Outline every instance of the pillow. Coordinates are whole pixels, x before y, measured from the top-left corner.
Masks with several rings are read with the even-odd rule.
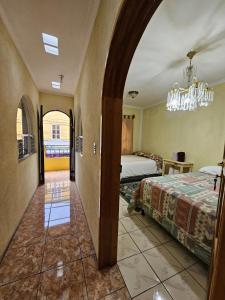
[[[199,169],[199,171],[203,173],[206,173],[212,175],[220,175],[221,173],[222,167],[220,166],[206,166]]]

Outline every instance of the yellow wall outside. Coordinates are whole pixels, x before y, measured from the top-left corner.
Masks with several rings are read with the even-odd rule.
[[[91,232],[96,252],[98,256],[99,230],[99,214],[100,210],[99,206],[100,190],[100,169],[101,165],[100,148],[101,103],[102,90],[105,67],[113,30],[117,15],[122,1],[120,0],[109,0],[105,1],[100,1],[100,5],[91,36],[76,92],[75,97],[75,111],[77,120],[79,108],[81,111],[83,134],[83,155],[76,154],[76,181],[82,201]],[[97,146],[97,153],[93,154],[93,143],[95,142]],[[78,131],[76,126],[76,136]]]
[[[23,131],[22,124],[22,109],[20,108],[18,108],[17,113],[17,119],[16,126],[17,136],[17,140],[21,140],[22,138]]]
[[[141,149],[142,130],[142,126],[143,110],[139,108],[131,107],[133,106],[123,105],[123,114],[126,115],[135,115],[134,121],[133,132],[133,151],[140,151]]]
[[[29,97],[30,107],[30,111],[35,141],[35,145],[37,148],[37,122],[36,115],[39,105],[39,93],[32,79],[3,23],[0,18],[0,98],[0,110],[1,114],[0,123],[0,154],[1,158],[0,165],[0,175],[1,173],[0,187],[0,257],[8,244],[38,184],[38,165],[37,152],[23,160],[18,161],[17,134],[17,109],[22,96],[26,95],[27,100]]]
[[[51,171],[68,170],[69,168],[69,157],[65,157],[47,158],[45,155],[44,161],[45,167],[45,171]]]
[[[214,87],[215,95],[215,99],[213,104],[206,108],[199,108],[194,112],[170,112],[166,111],[165,103],[144,110],[143,117],[143,125],[142,150],[160,154],[165,158],[172,158],[172,152],[185,151],[187,156],[187,161],[194,162],[194,169],[197,170],[202,166],[211,165],[215,165],[222,160],[223,150],[225,139],[225,83]]]
[[[69,141],[69,117],[65,114],[57,111],[53,111],[46,114],[43,119],[44,136],[44,140],[51,140],[52,138],[52,125],[55,124],[60,125],[60,139]]]

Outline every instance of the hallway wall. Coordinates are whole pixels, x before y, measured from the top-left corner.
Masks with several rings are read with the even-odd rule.
[[[32,115],[33,131],[35,135],[35,144],[37,144],[37,126],[36,113],[38,108],[39,98],[38,91],[14,44],[5,27],[1,19],[0,20],[0,85],[0,110],[1,114],[0,123],[0,154],[1,158],[0,165],[0,256],[2,255],[20,220],[28,203],[36,189],[38,182],[38,172],[37,153],[33,154],[24,160],[18,161],[17,139],[16,132],[16,124],[17,108],[23,95],[26,95],[31,100],[33,110]]]
[[[40,101],[40,105],[43,105],[43,110],[44,114],[50,111],[54,110],[58,110],[67,114],[68,116],[69,114],[69,110],[74,108],[74,99],[73,97],[65,96],[58,95],[41,92],[39,93]]]
[[[99,223],[100,179],[100,146],[101,124],[101,102],[102,90],[105,66],[114,26],[122,0],[108,0],[106,1],[101,1],[98,13],[93,30],[87,51],[80,78],[75,95],[75,114],[77,119],[79,108],[81,113],[83,132],[83,154],[76,153],[76,181],[90,228],[97,256],[98,255]],[[97,146],[97,153],[93,154],[93,143],[95,142]],[[78,133],[78,125],[76,128],[76,136]]]

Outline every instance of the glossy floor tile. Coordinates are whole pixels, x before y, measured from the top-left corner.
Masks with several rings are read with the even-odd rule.
[[[69,181],[69,172],[51,172],[46,174],[46,181],[45,185],[38,187],[25,212],[16,232],[0,265],[0,299],[9,300],[34,300],[38,299],[43,300],[58,300],[62,299],[67,300],[91,300],[109,297],[105,299],[131,299],[120,272],[118,266],[98,271],[95,251],[88,225],[80,198],[75,184]]]
[[[118,264],[121,272],[126,284],[129,293],[132,299],[141,300],[181,300],[192,299],[205,300],[207,288],[208,267],[203,264],[186,249],[170,236],[163,228],[147,215],[144,216],[139,213],[134,215],[128,215],[126,218],[126,212],[127,206],[121,196],[120,201],[120,208],[123,207],[121,211],[119,220],[118,243]],[[140,253],[135,254],[137,247]]]
[[[126,300],[134,298],[140,300],[181,300],[192,299],[201,300],[205,298],[207,283],[207,269],[196,259],[173,239],[159,226],[153,220],[136,212],[130,215],[127,211],[127,205],[124,199],[120,198],[120,212],[118,246],[118,265],[98,271],[95,250],[81,200],[75,184],[69,181],[69,172],[51,172],[46,174],[46,183],[38,188],[27,208],[15,234],[0,264],[0,299],[9,300],[22,299],[27,300],[71,300],[96,300],[100,299],[111,300]]]
[[[125,281],[127,287],[132,297],[136,296],[141,293],[154,286],[160,283],[160,281],[142,254],[138,254],[122,260],[118,262],[119,267]]]

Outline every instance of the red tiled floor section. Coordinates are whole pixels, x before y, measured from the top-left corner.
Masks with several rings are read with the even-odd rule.
[[[45,185],[38,188],[26,211],[16,232],[0,265],[0,299],[8,300],[23,299],[23,300],[42,299],[54,300],[61,299],[68,300],[72,299],[95,300],[93,299],[123,300],[130,299],[129,295],[120,272],[117,266],[99,271],[97,267],[96,257],[92,240],[80,198],[75,184],[69,181],[69,172],[47,172]]]

